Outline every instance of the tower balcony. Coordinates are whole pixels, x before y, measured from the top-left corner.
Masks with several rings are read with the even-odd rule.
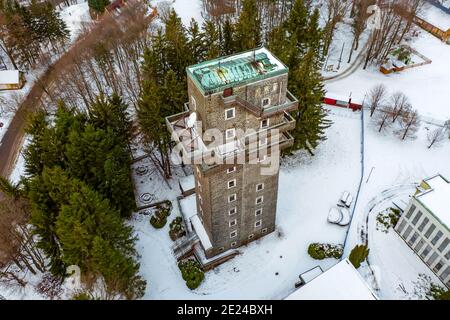
[[[224,108],[227,108],[232,106],[237,105],[245,109],[257,117],[262,118],[268,118],[281,113],[288,112],[298,109],[298,100],[291,92],[287,90],[286,93],[286,101],[279,105],[265,107],[261,107],[255,106],[244,99],[236,95],[225,96],[221,95],[220,100]]]
[[[181,146],[181,151],[185,157],[187,157],[194,163],[202,163],[206,156],[212,155],[215,157],[219,157],[225,162],[229,159],[244,154],[247,159],[248,155],[257,152],[261,147],[270,150],[276,146],[281,150],[285,149],[293,145],[294,139],[289,132],[295,128],[296,120],[287,112],[283,110],[283,118],[282,122],[249,134],[226,141],[219,145],[209,142],[203,141],[203,132],[198,127],[188,128],[187,121],[190,114],[189,110],[167,117],[165,121],[173,140]],[[261,136],[268,138],[268,143],[263,145],[258,144]],[[272,139],[271,134],[273,134],[273,130],[278,130],[278,135],[277,139]]]

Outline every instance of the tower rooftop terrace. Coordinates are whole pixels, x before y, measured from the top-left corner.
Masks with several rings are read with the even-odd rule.
[[[231,86],[236,86],[269,78],[281,74],[288,73],[288,68],[268,50],[264,47],[241,53],[204,62],[196,65],[190,66],[187,69],[188,74],[193,80],[204,95],[212,94],[222,91]]]

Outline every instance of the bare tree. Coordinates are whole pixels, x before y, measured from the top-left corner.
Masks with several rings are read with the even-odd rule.
[[[401,0],[397,5],[397,10],[403,17],[406,22],[403,31],[402,31],[397,43],[398,45],[403,40],[405,36],[411,30],[414,21],[414,17],[420,13],[423,7],[424,1],[420,0]]]
[[[392,122],[388,120],[392,115],[392,107],[388,105],[380,106],[379,110],[372,119],[377,127],[378,127],[378,132],[381,132],[386,130],[392,126]]]
[[[5,195],[5,199],[0,202],[0,255],[1,259],[0,263],[7,266],[12,263],[16,265],[22,271],[27,270],[34,274],[38,271],[45,272],[45,263],[41,254],[37,248],[31,231],[28,225],[29,214],[28,201],[21,197],[16,198],[11,196]]]
[[[391,100],[392,110],[393,108],[392,117],[392,122],[395,122],[399,116],[401,116],[404,110],[409,110],[411,107],[409,100],[406,95],[401,92],[397,92],[392,95]]]
[[[341,22],[344,17],[347,13],[349,9],[350,5],[350,1],[334,0],[327,0],[327,19],[326,24],[324,30],[324,37],[323,54],[327,55],[330,46],[338,23]]]
[[[429,149],[434,145],[436,145],[443,141],[445,137],[445,132],[446,130],[447,129],[438,127],[433,130],[429,130],[427,134],[427,138],[429,143],[428,147]]]
[[[413,110],[409,105],[402,113],[402,115],[400,125],[400,130],[398,130],[398,133],[402,140],[403,140],[407,137],[414,137],[416,132],[419,130],[420,126],[419,115],[417,111],[418,110]]]
[[[379,107],[383,105],[386,99],[387,94],[387,90],[385,86],[383,84],[379,84],[372,89],[369,94],[370,112],[370,116],[372,117],[374,113]]]
[[[347,62],[350,63],[352,57],[353,51],[358,51],[360,38],[366,27],[367,20],[369,15],[367,11],[369,6],[372,1],[368,0],[354,0],[352,6],[352,14],[353,18],[352,27],[353,39],[349,57]]]

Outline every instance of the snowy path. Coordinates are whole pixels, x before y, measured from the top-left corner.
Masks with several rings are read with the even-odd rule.
[[[324,82],[329,83],[331,83],[348,77],[355,73],[363,65],[366,51],[369,43],[367,40],[365,44],[354,60],[348,67],[347,69],[340,73],[336,75],[330,77],[326,77],[324,78]]]

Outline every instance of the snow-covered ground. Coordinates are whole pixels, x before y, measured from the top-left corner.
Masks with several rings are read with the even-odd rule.
[[[189,26],[191,19],[193,18],[200,24],[202,24],[204,20],[203,15],[202,17],[203,7],[201,0],[151,0],[151,5],[159,7],[160,6],[170,6],[175,10],[185,26]]]
[[[420,31],[420,35],[412,41],[409,45],[419,52],[432,60],[431,64],[388,75],[384,75],[374,67],[370,67],[366,70],[360,69],[346,78],[336,81],[326,82],[326,89],[331,92],[347,96],[351,93],[353,97],[359,100],[363,100],[365,94],[371,90],[374,86],[382,83],[389,89],[390,93],[401,91],[407,95],[415,109],[417,109],[422,116],[433,118],[441,121],[450,119],[450,95],[449,91],[450,81],[450,62],[448,58],[450,55],[450,45],[445,44],[430,34],[424,31]],[[450,21],[450,14],[443,17]]]
[[[414,192],[414,184],[419,182],[424,178],[440,173],[446,177],[450,177],[450,142],[446,139],[438,146],[428,149],[427,129],[432,130],[433,126],[423,122],[415,140],[402,141],[391,133],[379,134],[372,124],[370,118],[366,118],[365,129],[365,173],[360,195],[355,211],[354,221],[351,226],[346,254],[358,243],[362,242],[361,233],[365,234],[368,230],[369,245],[371,252],[369,259],[379,274],[378,285],[380,289],[379,294],[382,299],[390,299],[419,298],[414,292],[417,288],[415,284],[420,274],[430,275],[436,284],[440,284],[439,280],[433,276],[431,272],[409,248],[401,243],[401,239],[392,231],[387,234],[376,230],[375,216],[386,208],[393,206],[392,201],[399,197],[403,198]],[[371,217],[367,226],[367,216]],[[402,291],[402,287],[406,289],[406,293]]]
[[[82,30],[84,24],[89,24],[92,20],[89,13],[88,1],[79,1],[79,3],[74,5],[69,6],[62,9],[60,13],[61,18],[64,20],[70,33],[71,41],[74,41]]]

